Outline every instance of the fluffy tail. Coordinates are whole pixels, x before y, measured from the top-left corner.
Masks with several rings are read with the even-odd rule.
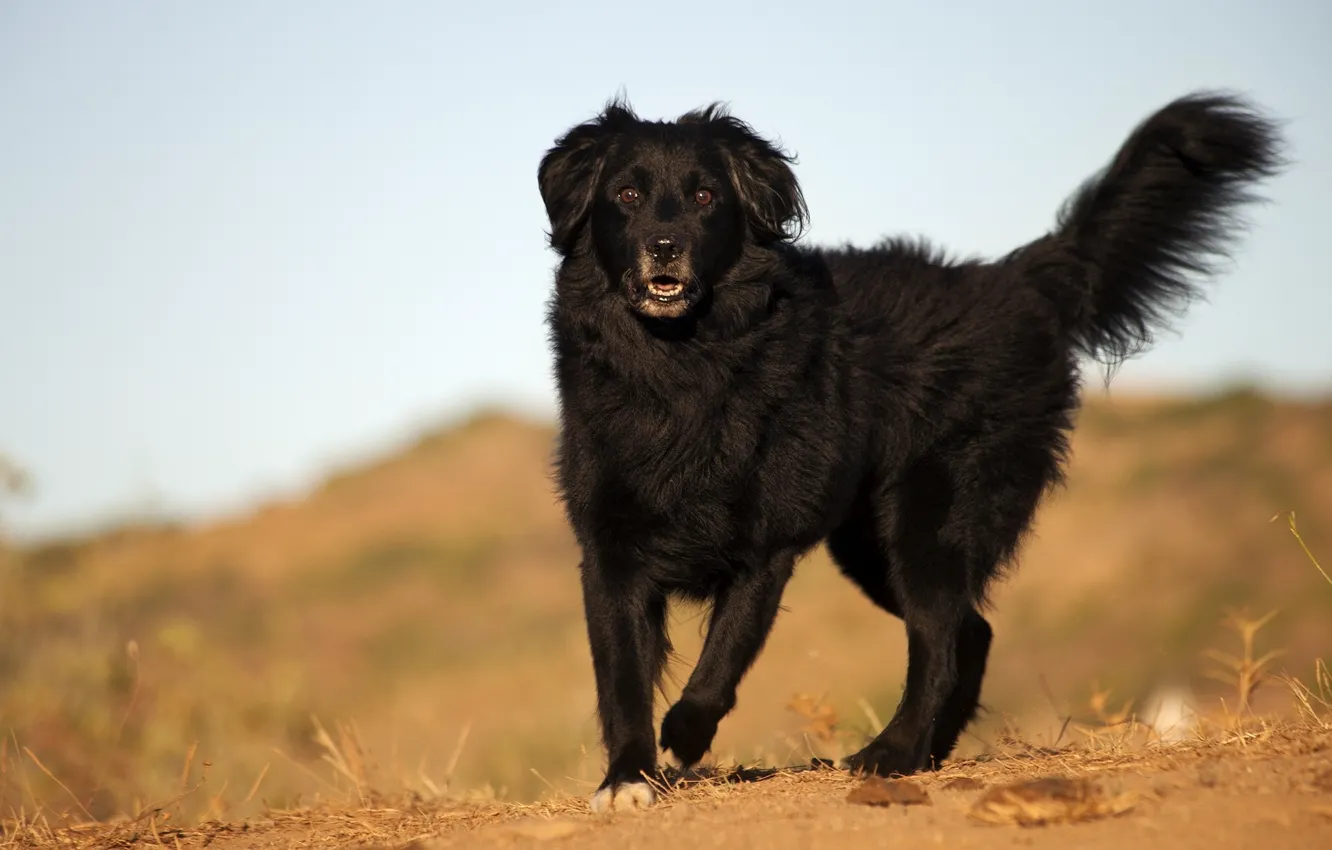
[[[1255,185],[1282,169],[1281,141],[1274,123],[1233,95],[1197,92],[1170,103],[1138,125],[1105,170],[1085,182],[1061,209],[1055,231],[1018,253],[1025,270],[1059,307],[1075,347],[1112,367],[1150,346],[1154,331],[1163,329],[1198,296],[1200,279],[1217,271],[1243,229],[1241,206],[1257,200]]]

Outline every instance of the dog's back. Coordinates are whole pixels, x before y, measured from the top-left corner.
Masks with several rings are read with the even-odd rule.
[[[1052,232],[996,261],[954,260],[920,240],[892,239],[871,248],[815,249],[825,258],[838,287],[844,322],[859,339],[870,392],[889,394],[924,415],[890,425],[912,431],[918,449],[954,428],[981,428],[967,417],[989,420],[995,438],[1026,444],[1035,436],[1023,428],[1067,430],[1061,413],[1076,406],[1079,356],[1090,356],[1112,366],[1144,349],[1200,293],[1200,286],[1234,247],[1256,184],[1276,174],[1283,164],[1275,125],[1235,97],[1203,92],[1175,100],[1142,122],[1130,135],[1106,169],[1085,182],[1066,203]],[[1062,438],[1039,440],[1055,453],[1062,452]]]

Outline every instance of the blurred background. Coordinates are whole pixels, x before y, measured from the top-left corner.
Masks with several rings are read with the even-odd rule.
[[[1195,87],[1237,88],[1285,120],[1294,168],[1272,184],[1230,273],[1153,352],[1125,365],[1108,390],[1091,366],[1068,486],[1046,503],[1014,577],[994,594],[996,638],[982,718],[961,753],[992,751],[1015,733],[1046,745],[1075,738],[1069,719],[1144,710],[1170,692],[1211,707],[1235,688],[1212,680],[1206,651],[1240,652],[1227,612],[1276,613],[1256,638],[1257,652],[1282,651],[1269,669],[1307,677],[1332,640],[1332,592],[1288,530],[1292,510],[1310,550],[1332,560],[1332,215],[1331,5],[1315,0],[1128,0],[1114,4],[1012,3],[612,3],[44,2],[0,3],[0,733],[0,808],[104,818],[189,790],[196,815],[235,817],[341,790],[493,794],[519,800],[592,787],[601,768],[573,545],[548,475],[555,405],[543,317],[554,264],[535,178],[538,159],[557,136],[622,89],[644,116],[671,116],[716,99],[794,151],[813,217],[810,242],[867,242],[896,231],[923,234],[957,252],[996,256],[1044,232],[1062,199],[1111,156],[1135,122]],[[713,749],[717,759],[781,764],[848,752],[900,695],[906,650],[900,627],[864,602],[817,551],[799,567],[774,634]],[[699,643],[701,611],[674,614],[681,680]],[[1285,710],[1289,698],[1276,684],[1255,696],[1270,711]]]

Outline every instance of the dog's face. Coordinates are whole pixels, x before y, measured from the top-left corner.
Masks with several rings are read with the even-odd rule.
[[[708,287],[735,262],[742,247],[743,227],[738,200],[718,150],[697,138],[697,133],[662,134],[653,139],[645,134],[626,134],[608,155],[593,194],[589,222],[597,257],[612,279],[618,280],[631,308],[643,315],[662,319],[679,318],[705,297]]]
[[[625,105],[614,103],[594,120],[571,129],[542,160],[538,179],[551,225],[551,245],[565,257],[586,245],[613,284],[607,296],[623,298],[630,309],[647,318],[668,320],[684,317],[706,302],[748,244],[762,245],[792,239],[805,219],[804,201],[789,164],[792,160],[743,124],[715,107],[687,114],[675,122],[642,122]]]

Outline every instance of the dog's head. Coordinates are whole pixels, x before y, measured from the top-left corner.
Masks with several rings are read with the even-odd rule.
[[[746,243],[761,246],[794,239],[807,218],[802,192],[789,165],[795,160],[716,105],[689,113],[672,122],[643,122],[622,102],[612,102],[597,118],[573,128],[544,156],[539,169],[539,184],[551,226],[550,243],[561,255],[568,256],[586,243],[628,305],[642,316],[672,320],[686,315],[706,299],[742,254]]]

